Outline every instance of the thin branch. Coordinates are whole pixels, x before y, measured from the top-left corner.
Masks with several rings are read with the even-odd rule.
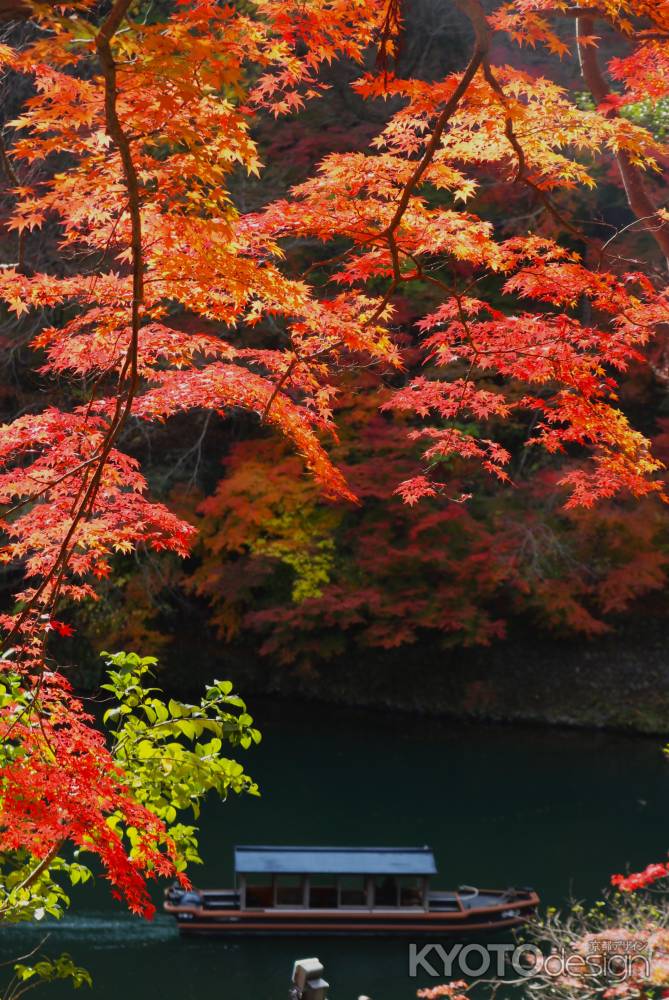
[[[298,363],[299,359],[296,355],[291,361],[282,375],[275,385],[263,411],[260,418],[261,423],[265,423],[275,400],[290,377],[295,368]]]
[[[54,844],[46,855],[24,879],[20,884],[12,889],[12,893],[20,892],[28,888],[49,868],[64,846],[65,840],[60,840]],[[9,907],[6,903],[4,907],[0,907],[0,914]]]
[[[576,19],[576,39],[582,76],[596,104],[600,105],[611,95],[599,63],[596,48],[584,42],[584,39],[591,37],[596,29],[593,14],[583,14]],[[616,160],[630,209],[639,220],[653,216],[657,218],[657,209],[646,189],[641,171],[633,165],[628,156],[622,149],[616,153]],[[669,227],[664,223],[651,232],[655,241],[669,262]],[[607,112],[610,118],[619,117],[617,110],[613,107]]]
[[[50,936],[47,933],[30,951],[21,955],[5,961],[0,962],[0,968],[16,964],[14,963],[24,961],[34,956],[44,945]]]
[[[490,36],[478,33],[474,50],[469,62],[457,86],[438,117],[422,157],[404,187],[392,218],[382,235],[390,238],[399,227],[412,195],[432,161],[439,147],[442,135],[450,119],[455,112],[487,54]],[[467,10],[466,0],[456,0],[457,6]]]
[[[1,129],[0,130],[0,164],[7,180],[12,187],[17,188],[21,187],[20,182],[9,156]],[[17,269],[19,273],[23,273],[25,269],[25,229],[19,229],[17,236]]]

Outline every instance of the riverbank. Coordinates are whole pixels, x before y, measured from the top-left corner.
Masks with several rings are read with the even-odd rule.
[[[193,668],[201,679],[214,674],[231,678],[246,697],[265,695],[374,709],[387,709],[415,714],[483,721],[526,723],[669,735],[669,626],[664,618],[636,624],[630,623],[604,638],[563,640],[528,636],[514,637],[487,647],[448,650],[422,644],[390,651],[366,650],[301,673],[254,656],[250,650],[210,649],[206,668]]]

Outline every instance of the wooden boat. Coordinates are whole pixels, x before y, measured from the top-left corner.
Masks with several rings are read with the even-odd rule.
[[[456,891],[431,890],[430,878],[438,872],[431,848],[385,848],[269,847],[239,846],[235,848],[235,888],[184,891],[175,885],[166,891],[164,909],[175,916],[180,930],[188,934],[246,935],[250,934],[295,935],[377,934],[402,936],[459,934],[493,931],[521,925],[536,908],[540,899],[531,888],[485,889],[463,886]]]

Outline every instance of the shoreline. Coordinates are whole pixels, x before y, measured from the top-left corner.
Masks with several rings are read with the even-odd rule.
[[[553,640],[544,636],[516,636],[487,647],[442,649],[426,643],[394,650],[358,650],[306,672],[275,664],[250,650],[208,644],[200,661],[192,665],[188,686],[194,690],[213,676],[229,678],[244,698],[265,697],[409,715],[414,717],[456,719],[464,722],[556,727],[655,736],[669,736],[669,623],[662,619],[628,625],[598,640]],[[178,650],[173,649],[161,672],[165,685],[177,687]]]

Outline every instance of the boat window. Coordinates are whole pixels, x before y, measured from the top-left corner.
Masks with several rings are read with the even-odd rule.
[[[275,877],[275,905],[280,906],[303,906],[303,877],[300,875],[288,875],[282,874]]]
[[[404,876],[399,879],[399,905],[403,907],[423,907],[423,902],[422,879],[412,876]]]
[[[311,908],[336,908],[338,895],[336,881],[332,876],[327,876],[313,875],[309,877],[310,888],[309,895],[309,904]]]
[[[252,875],[246,875],[246,908],[271,908],[273,905],[273,895],[272,876],[266,874]]]
[[[364,876],[344,876],[339,879],[339,905],[343,907],[367,906],[366,884]]]
[[[392,907],[397,906],[398,898],[398,892],[397,879],[392,876],[377,876],[374,881],[374,905],[378,907]]]

